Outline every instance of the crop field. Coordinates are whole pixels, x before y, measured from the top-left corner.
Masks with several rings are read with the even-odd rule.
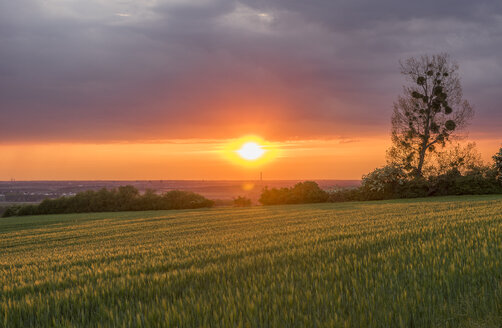
[[[391,201],[170,211],[130,212],[0,218],[0,327],[344,327],[502,327],[502,196],[474,196]]]

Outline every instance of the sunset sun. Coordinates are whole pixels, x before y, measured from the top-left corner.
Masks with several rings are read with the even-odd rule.
[[[273,161],[278,155],[278,145],[267,141],[262,137],[255,135],[246,135],[239,138],[229,140],[224,146],[221,154],[231,162],[242,167],[251,168],[260,167]]]
[[[260,145],[255,142],[247,142],[242,145],[242,147],[236,152],[240,155],[239,156],[246,160],[252,161],[258,159],[263,156],[266,151]]]

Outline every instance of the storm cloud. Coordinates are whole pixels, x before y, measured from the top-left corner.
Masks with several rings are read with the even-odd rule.
[[[447,52],[459,62],[465,97],[476,107],[476,118],[471,130],[486,135],[499,135],[502,114],[499,97],[502,82],[502,3],[493,1],[450,0],[446,1],[351,0],[323,1],[280,0],[276,1],[184,0],[155,1],[0,0],[0,142],[35,141],[127,141],[194,138],[226,138],[248,133],[258,133],[272,139],[282,140],[381,135],[388,131],[392,104],[401,90],[404,79],[399,75],[398,60],[427,53]]]

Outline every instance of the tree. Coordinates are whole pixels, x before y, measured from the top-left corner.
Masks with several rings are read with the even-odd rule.
[[[444,149],[443,151],[434,153],[431,157],[432,160],[424,166],[423,171],[424,175],[429,176],[436,176],[444,174],[453,169],[458,170],[460,174],[464,175],[467,172],[484,168],[484,164],[474,142],[470,142],[464,145],[458,143],[456,144],[452,144]]]
[[[458,71],[458,65],[446,54],[440,54],[431,56],[426,55],[419,58],[410,58],[401,63],[401,73],[407,77],[410,83],[404,87],[403,93],[394,105],[394,112],[392,118],[392,137],[393,145],[388,154],[391,163],[400,165],[405,171],[414,176],[419,177],[423,176],[423,168],[428,153],[432,153],[445,146],[448,141],[466,127],[473,114],[472,106],[463,98]]]
[[[495,162],[495,167],[498,175],[498,179],[502,184],[502,148],[500,148],[499,152],[494,155],[493,158]]]
[[[329,196],[327,192],[320,188],[316,182],[312,181],[303,181],[305,182],[300,182],[294,185],[294,187],[289,191],[291,191],[290,195],[293,203],[316,203],[328,201],[327,200]]]

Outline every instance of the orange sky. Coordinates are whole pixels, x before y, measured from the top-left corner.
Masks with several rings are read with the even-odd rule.
[[[376,1],[233,1],[75,1],[36,0],[32,1],[2,1],[0,7],[0,179],[35,180],[60,179],[257,179],[261,170],[266,179],[354,179],[385,163],[385,152],[390,144],[389,136],[393,104],[409,82],[401,73],[399,62],[426,54],[450,53],[452,61],[458,64],[463,94],[477,112],[468,130],[486,162],[499,149],[502,141],[500,99],[502,80],[501,5],[496,1],[457,1],[455,6],[431,0],[418,2],[394,1],[391,7]],[[230,140],[247,134],[256,134],[273,143],[277,150],[274,159],[261,166],[250,167],[233,162],[221,153]]]
[[[238,180],[243,179],[258,179],[261,170],[265,179],[360,179],[362,175],[385,163],[385,151],[390,144],[390,138],[386,135],[377,138],[326,140],[312,140],[281,142],[271,143],[277,151],[269,162],[253,167],[249,167],[230,161],[225,154],[225,147],[231,141],[225,140],[174,140],[155,143],[115,143],[93,144],[88,143],[0,144],[0,180],[8,180],[12,178],[19,180],[81,180],[206,179]],[[489,161],[491,157],[500,147],[500,140],[469,138],[476,142],[484,160]]]

